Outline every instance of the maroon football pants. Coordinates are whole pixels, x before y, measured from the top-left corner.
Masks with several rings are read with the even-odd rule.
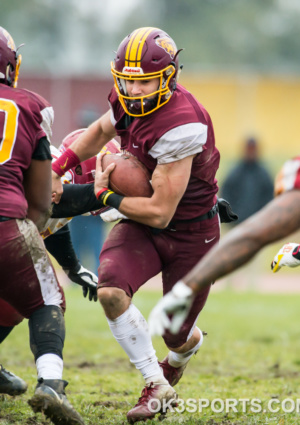
[[[12,219],[4,222],[0,222],[0,238],[1,242],[0,247],[0,298],[4,300],[18,312],[21,316],[16,316],[16,323],[23,316],[29,318],[33,312],[46,305],[55,305],[65,309],[65,301],[63,292],[58,282],[54,269],[46,251],[43,241],[35,225],[29,220],[22,220]],[[12,316],[6,319],[0,320],[1,324],[5,326],[11,325]],[[13,309],[9,309],[10,315],[14,314]]]
[[[124,290],[129,297],[133,296],[144,283],[162,271],[163,293],[165,294],[171,290],[175,283],[188,273],[219,239],[220,235],[219,217],[217,215],[211,219],[193,223],[185,223],[177,226],[179,230],[164,230],[157,234],[153,234],[150,227],[128,220],[124,220],[114,226],[104,244],[100,255],[99,278],[99,287],[116,287]],[[176,348],[184,344],[188,339],[199,314],[204,306],[209,293],[210,287],[200,292],[195,299],[189,314],[178,335],[164,334],[164,340],[169,347]]]

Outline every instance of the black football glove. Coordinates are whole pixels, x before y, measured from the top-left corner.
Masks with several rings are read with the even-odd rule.
[[[64,269],[70,280],[75,283],[82,286],[83,292],[83,296],[86,298],[89,293],[89,300],[97,302],[97,287],[98,279],[96,275],[92,272],[86,269],[80,265],[78,271],[68,269]]]

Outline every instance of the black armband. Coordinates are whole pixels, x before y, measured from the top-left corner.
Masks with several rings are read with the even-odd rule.
[[[104,206],[110,206],[118,210],[122,201],[124,197],[124,196],[119,195],[109,189],[106,189],[106,188],[99,191],[96,196],[99,201],[103,203]]]
[[[65,218],[72,217],[84,214],[92,211],[96,211],[100,209],[104,206],[102,202],[95,197],[94,190],[94,184],[63,184],[63,193],[59,204],[52,204],[52,209],[51,218]]]

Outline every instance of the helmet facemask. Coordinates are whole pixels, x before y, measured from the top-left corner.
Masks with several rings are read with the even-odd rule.
[[[115,69],[113,61],[111,64],[111,70],[115,83],[115,87],[121,103],[124,109],[127,114],[135,117],[139,117],[147,115],[153,112],[165,104],[169,101],[173,90],[171,87],[171,81],[174,77],[176,71],[174,66],[171,64],[164,69],[158,72],[144,74],[141,69],[137,69],[131,73],[128,72],[129,67],[125,67],[125,72],[119,72]],[[146,95],[132,97],[128,95],[126,88],[126,81],[131,80],[148,80],[155,79],[159,78],[159,83],[156,91]],[[132,73],[138,71],[139,75]]]
[[[22,56],[21,54],[17,54],[16,59],[16,67],[14,77],[12,84],[14,88],[17,88],[17,86],[19,75],[19,71],[21,64],[22,60]],[[17,50],[23,45],[23,44],[19,46]]]

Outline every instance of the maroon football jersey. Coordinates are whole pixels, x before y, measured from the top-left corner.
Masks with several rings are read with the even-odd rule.
[[[128,151],[134,155],[152,172],[157,165],[178,160],[190,155],[196,154],[193,161],[190,179],[186,190],[178,206],[173,219],[178,220],[191,219],[204,214],[209,211],[216,202],[216,194],[218,190],[217,181],[215,177],[219,165],[220,155],[215,146],[213,126],[209,115],[203,106],[197,101],[193,95],[179,84],[168,103],[161,108],[144,117],[134,119],[128,127],[124,129],[124,121],[125,113],[118,99],[115,89],[110,92],[109,99],[112,109],[116,132],[121,139],[121,149]]]
[[[30,166],[32,155],[35,150],[40,139],[45,136],[49,139],[51,132],[51,127],[53,119],[53,109],[49,103],[36,93],[23,89],[15,89],[0,83],[0,191],[0,215],[3,216],[17,218],[22,218],[26,217],[28,205],[24,195],[23,182],[23,174]]]

